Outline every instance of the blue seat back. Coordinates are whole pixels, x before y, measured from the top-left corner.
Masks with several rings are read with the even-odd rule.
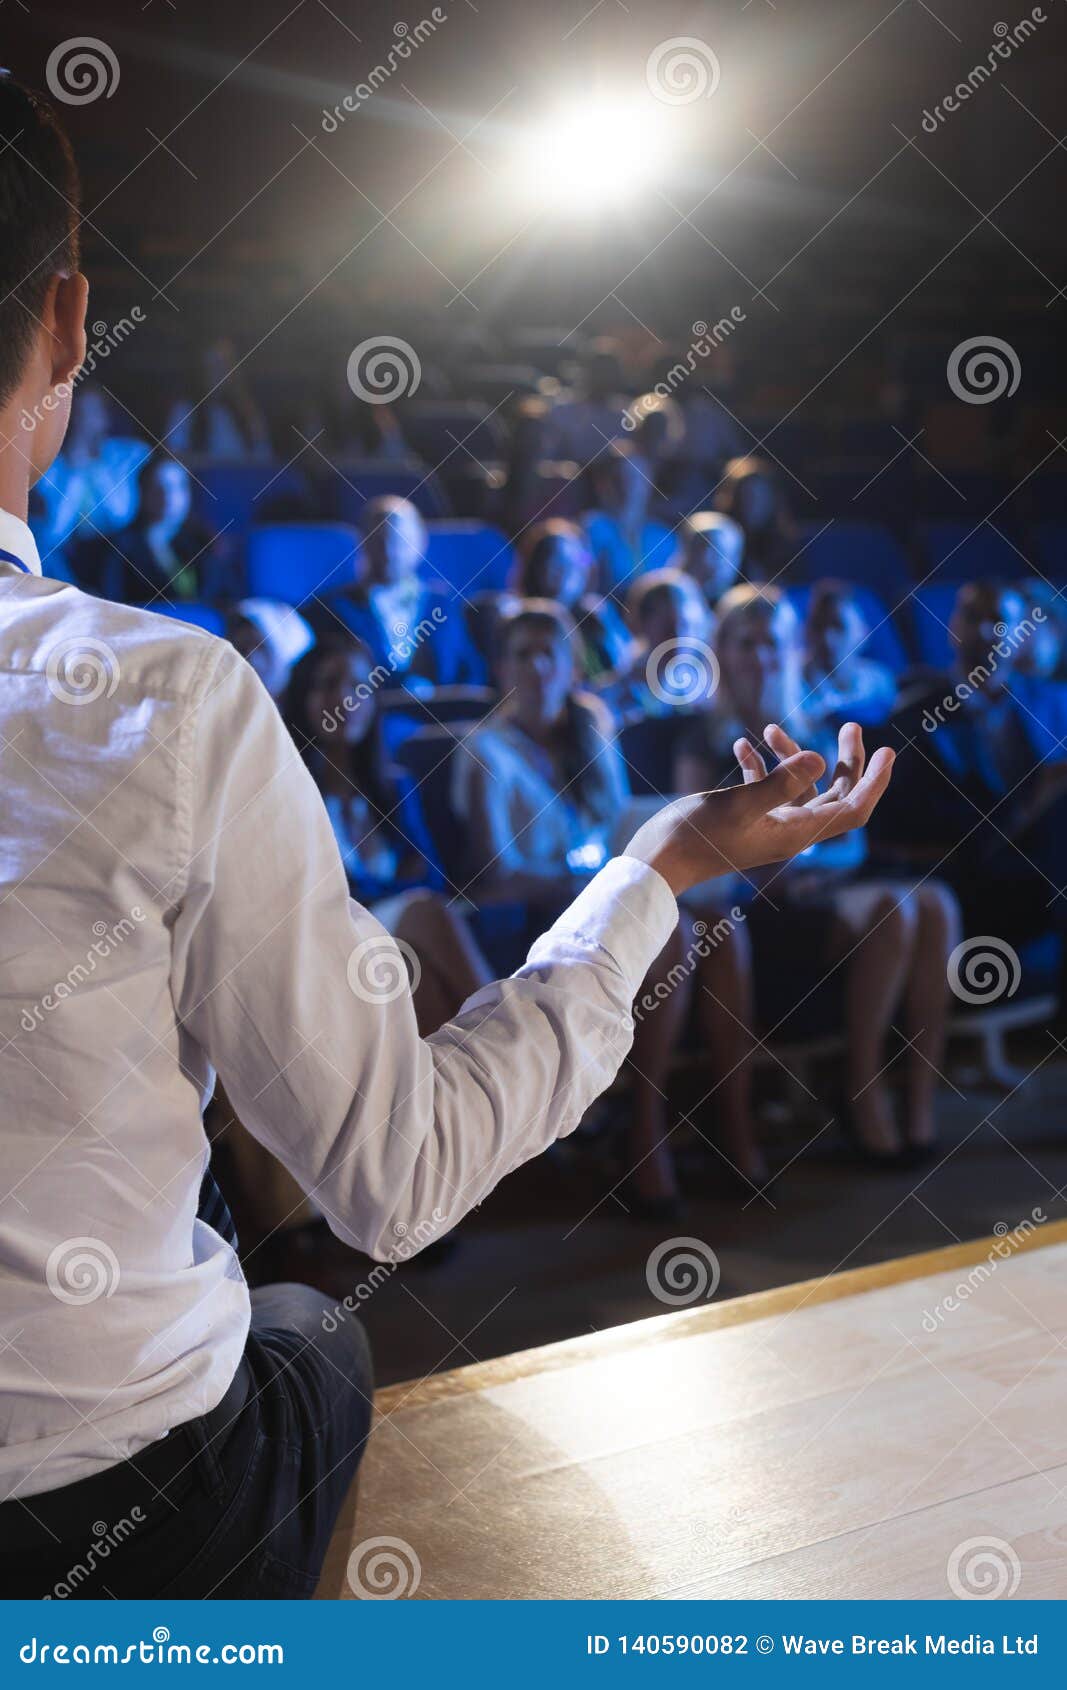
[[[918,653],[922,662],[938,669],[947,668],[952,661],[953,649],[948,629],[957,591],[956,585],[944,582],[927,584],[915,590],[912,600],[912,612]]]
[[[827,526],[817,523],[803,523],[794,572],[797,579],[809,583],[825,577],[838,578],[870,588],[892,604],[905,595],[911,578],[906,553],[888,529],[877,523],[841,520]]]
[[[206,604],[191,601],[184,603],[155,603],[147,607],[155,612],[176,620],[185,622],[218,636],[223,635],[225,630],[225,618],[222,612]]]
[[[512,566],[513,550],[510,542],[500,530],[487,523],[452,520],[431,522],[429,526],[428,563],[429,573],[466,596],[478,591],[499,590],[505,586]]]
[[[248,538],[248,579],[250,596],[276,599],[295,606],[352,580],[359,549],[359,538],[355,528],[339,523],[283,523],[254,528]]]
[[[918,531],[928,570],[939,580],[959,583],[984,578],[1011,579],[1026,571],[1026,560],[1005,537],[995,529],[981,522],[943,519],[919,524]]]

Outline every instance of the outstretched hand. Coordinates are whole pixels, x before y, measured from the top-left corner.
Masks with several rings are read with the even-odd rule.
[[[781,760],[769,775],[761,755],[746,739],[736,741],[734,748],[743,773],[743,784],[674,801],[639,829],[625,852],[657,869],[676,895],[714,876],[787,860],[814,844],[865,825],[888,784],[895,754],[887,748],[876,752],[867,768],[862,733],[857,723],[847,723],[839,734],[838,760],[825,791],[816,786],[827,765],[817,752],[802,750],[776,723],[766,728],[766,743]]]

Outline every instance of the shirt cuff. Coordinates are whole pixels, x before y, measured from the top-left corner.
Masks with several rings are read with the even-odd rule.
[[[677,924],[679,912],[675,896],[658,872],[634,858],[623,856],[610,859],[554,924],[533,946],[528,960],[536,965],[544,946],[551,950],[563,941],[602,949],[612,957],[633,996]]]

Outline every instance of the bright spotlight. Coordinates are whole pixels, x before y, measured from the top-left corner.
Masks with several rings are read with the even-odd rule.
[[[652,101],[596,98],[552,112],[524,137],[517,150],[516,173],[523,195],[543,207],[590,216],[633,199],[661,173],[665,154],[662,132],[662,117]]]

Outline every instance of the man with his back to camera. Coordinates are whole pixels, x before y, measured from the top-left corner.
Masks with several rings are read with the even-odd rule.
[[[315,1198],[342,1241],[384,1259],[401,1235],[428,1241],[458,1221],[510,1171],[573,1129],[629,1050],[633,993],[675,925],[677,893],[722,871],[787,858],[816,839],[864,824],[889,780],[891,753],[865,761],[859,729],[847,728],[831,790],[815,795],[822,760],[804,751],[745,787],[679,801],[643,827],[540,941],[517,976],[481,991],[429,1040],[419,1039],[409,991],[395,989],[401,957],[376,920],[349,899],[342,865],[320,798],[259,678],[228,643],[149,612],[92,598],[45,575],[26,519],[29,488],[47,473],[66,432],[71,385],[85,352],[86,281],[77,269],[77,180],[69,148],[48,105],[7,76],[0,79],[0,767],[4,796],[0,848],[0,1595],[45,1596],[79,1566],[79,1596],[309,1597],[371,1422],[371,1368],[361,1326],[303,1285],[248,1290],[227,1230],[225,1205],[201,1201],[209,1155],[200,1115],[218,1072],[239,1118]],[[104,1558],[90,1555],[99,1521],[119,1540]]]

